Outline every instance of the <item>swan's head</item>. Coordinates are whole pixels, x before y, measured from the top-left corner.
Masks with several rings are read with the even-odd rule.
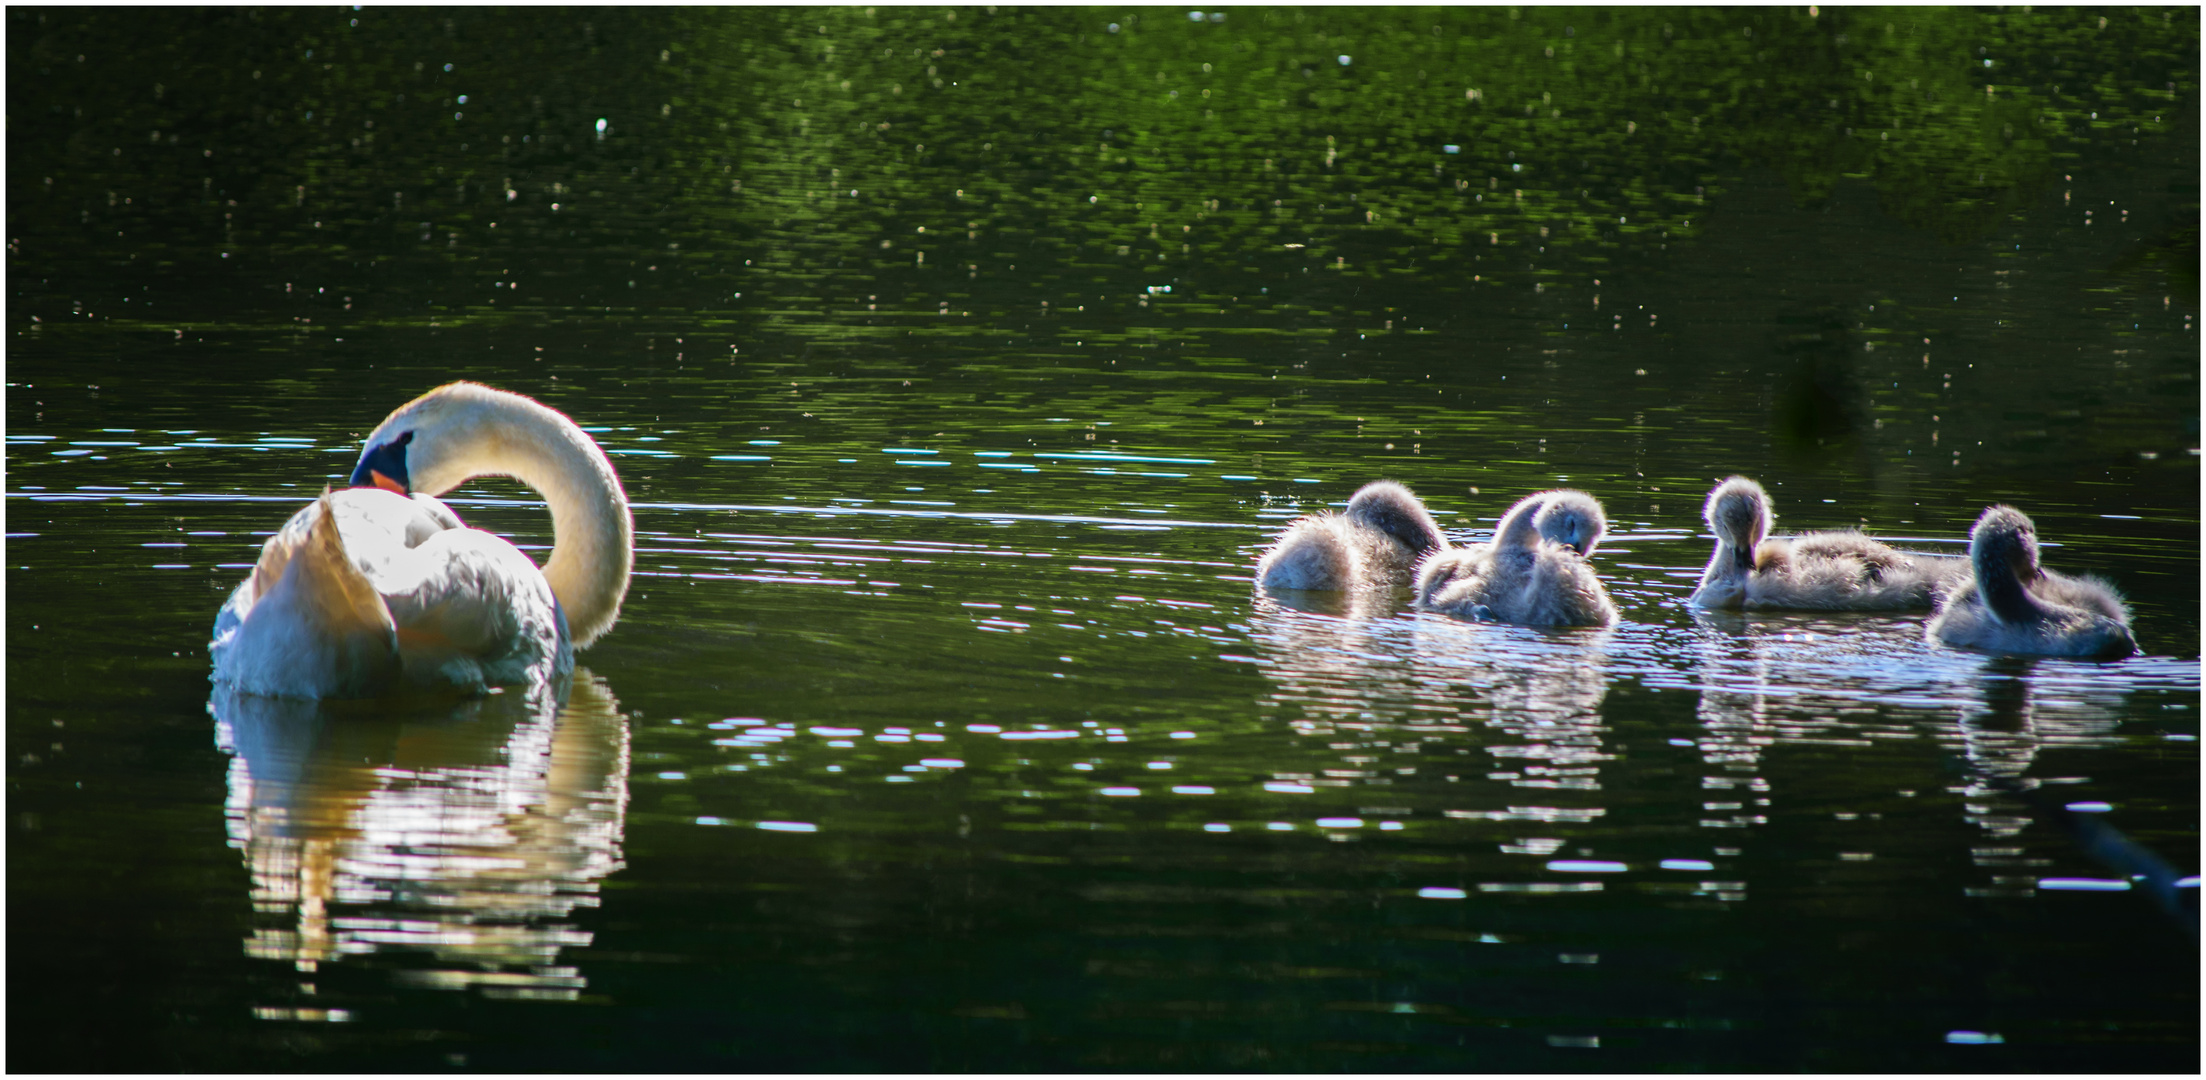
[[[1971,559],[1979,579],[2004,570],[2023,582],[2032,581],[2040,577],[2039,550],[2033,522],[2025,514],[2009,506],[1995,505],[1986,509],[1971,529]]]
[[[1445,538],[1421,501],[1409,488],[1391,481],[1376,481],[1360,488],[1348,502],[1345,512],[1347,517],[1364,523],[1393,537],[1413,552],[1421,554],[1447,547]]]
[[[474,383],[458,382],[436,388],[393,412],[369,436],[349,483],[353,486],[376,486],[402,494],[421,492],[439,496],[473,477],[490,471],[508,456],[506,427],[489,421],[496,414],[531,411],[559,415],[526,397]]]
[[[1606,518],[1601,504],[1587,493],[1571,489],[1557,489],[1538,496],[1542,501],[1533,520],[1533,525],[1542,538],[1569,547],[1582,556],[1590,556],[1606,533]]]
[[[1774,518],[1765,489],[1753,480],[1738,475],[1723,481],[1712,490],[1704,507],[1704,519],[1719,541],[1730,548],[1742,569],[1753,569],[1756,548],[1773,528]]]

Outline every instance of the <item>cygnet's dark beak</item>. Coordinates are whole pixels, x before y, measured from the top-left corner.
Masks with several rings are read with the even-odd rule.
[[[1735,555],[1739,568],[1743,571],[1751,572],[1754,567],[1754,554],[1751,550],[1743,549],[1735,549]]]

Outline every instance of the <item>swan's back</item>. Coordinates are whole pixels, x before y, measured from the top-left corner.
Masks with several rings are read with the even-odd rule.
[[[2046,602],[2092,613],[2127,625],[2132,617],[2129,607],[2112,584],[2094,575],[2070,575],[2050,570],[2041,570],[2041,578],[2031,586],[2033,593]]]
[[[1421,578],[1419,604],[1424,608],[1453,616],[1531,626],[1591,626],[1613,624],[1619,616],[1601,581],[1584,558],[1562,545],[1544,541],[1532,550],[1494,552],[1447,564],[1428,565],[1427,575]]]
[[[1617,620],[1617,612],[1602,583],[1584,558],[1560,545],[1549,543],[1539,549],[1530,569],[1520,611],[1508,621],[1537,626],[1575,626],[1606,625]]]
[[[1273,546],[1260,555],[1256,570],[1257,583],[1266,589],[1337,590],[1350,588],[1360,580],[1359,568],[1349,540],[1343,536],[1343,523],[1336,514],[1323,513],[1296,520]]]
[[[1925,638],[1956,647],[1988,652],[2095,659],[2122,659],[2139,651],[2126,617],[2107,614],[2107,604],[2121,610],[2120,602],[2111,595],[2111,587],[2095,580],[2063,577],[2063,591],[2080,585],[2090,607],[2066,604],[2051,605],[2043,617],[2024,621],[2003,620],[1987,605],[1975,580],[1963,583],[1949,594],[1925,627]]]
[[[373,487],[329,492],[299,511],[264,545],[262,558],[218,614],[213,643],[214,679],[245,693],[298,698],[360,698],[407,690],[470,693],[492,686],[563,677],[572,667],[572,650],[556,600],[535,564],[503,538],[464,526],[445,504],[426,495],[404,496]]]
[[[1908,555],[1854,531],[1834,531],[1767,539],[1755,550],[1755,567],[1745,583],[1745,608],[1883,611],[1916,610],[1931,607],[1940,588],[1949,585],[1967,569],[1959,560]]]
[[[1711,490],[1703,515],[1717,541],[1714,552],[1690,603],[1707,608],[1892,611],[1932,607],[1941,589],[1950,587],[1966,569],[1956,561],[1901,552],[1854,530],[1812,532],[1789,537],[1770,537],[1775,519],[1766,490],[1752,479],[1734,475]]]
[[[1446,539],[1422,503],[1408,487],[1389,481],[1375,481],[1357,490],[1342,513],[1321,513],[1297,520],[1259,559],[1255,577],[1260,586],[1267,589],[1336,590],[1356,588],[1394,589],[1410,583],[1420,557],[1447,547]]]
[[[413,685],[472,692],[493,686],[567,677],[573,666],[573,646],[562,612],[548,582],[526,555],[504,540],[481,530],[462,528],[439,533],[411,551],[411,558],[394,558],[375,579],[394,620],[406,665],[406,681]]]

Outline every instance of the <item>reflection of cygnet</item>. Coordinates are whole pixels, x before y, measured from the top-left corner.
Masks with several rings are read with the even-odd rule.
[[[1853,531],[1822,531],[1790,537],[1769,537],[1774,518],[1766,491],[1753,480],[1734,475],[1711,490],[1703,515],[1717,539],[1715,551],[1690,602],[1704,608],[1843,610],[1901,610],[1931,607],[1936,589],[1962,574],[1961,561],[1910,556]]]
[[[1428,609],[1462,617],[1535,626],[1605,625],[1616,620],[1616,611],[1599,580],[1585,560],[1606,530],[1605,514],[1597,501],[1581,491],[1562,489],[1535,494],[1520,501],[1500,520],[1493,543],[1443,551],[1429,557],[1418,572],[1417,603]]]
[[[2127,608],[2114,588],[2095,578],[2066,576],[2041,568],[2033,522],[2018,510],[2004,505],[1987,508],[1971,530],[1971,561],[1975,578],[1947,596],[1926,628],[1926,637],[1949,645],[1987,651],[2090,658],[2122,658],[2137,651]]]
[[[1256,582],[1265,589],[1340,590],[1357,586],[1394,587],[1408,584],[1418,559],[1428,552],[1448,548],[1448,543],[1420,500],[1410,489],[1390,481],[1373,481],[1357,491],[1341,514],[1322,513],[1298,519],[1257,562]]]

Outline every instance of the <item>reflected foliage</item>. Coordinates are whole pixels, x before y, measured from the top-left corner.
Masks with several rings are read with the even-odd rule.
[[[1129,306],[1128,275],[1180,283],[1172,301],[1192,313],[1268,273],[1325,273],[1353,283],[1441,271],[1479,283],[1558,286],[1645,261],[1696,234],[1731,161],[1774,163],[1810,204],[1847,177],[1871,181],[1892,213],[1957,240],[2022,209],[2085,147],[2153,140],[2196,122],[2197,10],[1759,9],[1239,9],[1214,22],[1156,10],[840,8],[545,12],[526,20],[465,8],[422,19],[388,11],[11,12],[11,208],[50,229],[80,211],[151,232],[142,254],[158,261],[253,245],[372,259],[440,252],[455,271],[520,262],[554,302],[734,311],[736,294],[770,292],[775,312],[1023,306],[1110,277]],[[603,266],[628,248],[665,253],[649,266]],[[634,206],[675,212],[646,231]]]

